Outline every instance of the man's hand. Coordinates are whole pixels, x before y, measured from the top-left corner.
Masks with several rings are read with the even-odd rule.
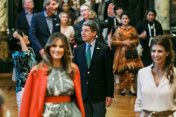
[[[43,58],[44,54],[44,49],[41,49],[39,52],[42,58]]]
[[[106,97],[105,103],[107,108],[108,107],[111,105],[112,101],[112,97]]]

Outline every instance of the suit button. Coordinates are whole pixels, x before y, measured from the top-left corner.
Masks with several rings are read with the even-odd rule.
[[[85,83],[88,84],[88,82]]]
[[[87,73],[88,74],[90,74],[89,70]]]

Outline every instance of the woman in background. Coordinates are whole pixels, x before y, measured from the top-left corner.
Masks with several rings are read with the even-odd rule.
[[[176,109],[176,69],[174,66],[175,54],[173,50],[172,49],[172,44],[169,37],[164,35],[162,36],[161,35],[154,37],[151,41],[150,52],[153,63],[151,65],[139,70],[138,74],[137,91],[137,98],[135,104],[135,117],[174,117],[173,114]]]
[[[22,32],[17,30],[13,33],[13,37],[9,38],[8,41],[9,49],[10,49],[12,53],[12,57],[14,66],[14,70],[13,75],[16,76],[16,99],[18,107],[18,114],[20,113],[20,109],[22,97],[24,89],[25,84],[28,76],[29,72],[33,66],[37,64],[37,63],[35,59],[35,54],[32,48],[26,46],[30,44],[30,41],[28,40],[28,36],[27,36]]]
[[[150,8],[146,11],[146,18],[138,22],[136,26],[136,29],[139,35],[140,43],[142,47],[141,50],[142,48],[142,54],[141,59],[145,67],[151,64],[152,62],[150,55],[150,52],[149,47],[151,38],[158,35],[162,35],[163,33],[162,24],[161,26],[160,22],[155,19],[157,14],[155,10],[156,9]]]
[[[33,67],[30,73],[27,81],[26,84],[22,101],[20,117],[48,117],[52,116],[63,117],[85,117],[83,104],[81,92],[80,75],[78,67],[75,64],[71,63],[72,59],[72,53],[67,39],[65,35],[61,33],[55,33],[50,36],[50,37],[44,49],[44,57],[43,59],[37,66]],[[77,108],[77,105],[73,102],[77,102],[78,106]]]
[[[61,33],[62,33],[66,36],[71,46],[72,51],[73,50],[74,42],[75,42],[74,39],[74,34],[75,34],[73,26],[68,25],[70,24],[69,19],[68,13],[64,12],[62,12],[59,14],[60,22],[60,27],[61,31],[60,29]]]
[[[120,26],[121,26],[121,20],[120,16],[123,11],[123,9],[121,5],[120,4],[116,5],[113,7],[113,14],[114,18],[113,21],[112,25],[113,23],[112,27],[108,28],[108,45],[112,50],[114,55],[115,51],[115,49],[116,48],[112,47],[111,43],[112,41],[112,37],[116,29]]]
[[[139,69],[143,67],[142,61],[138,55],[136,48],[139,42],[138,35],[135,28],[129,25],[130,21],[130,17],[128,13],[127,12],[123,12],[120,16],[122,25],[117,28],[112,39],[112,45],[116,47],[113,66],[113,72],[119,75],[120,79],[120,85],[121,95],[125,95],[127,91],[127,88],[130,87],[130,91],[131,95],[135,96],[136,94],[136,93],[133,86],[135,81],[136,75]]]
[[[120,16],[123,11],[122,5],[118,4],[116,4],[113,8],[113,14],[114,16],[113,21],[112,25],[113,24],[109,29],[108,27],[108,34],[107,38],[108,40],[107,41],[108,45],[112,51],[113,52],[113,56],[114,56],[116,48],[112,45],[112,37],[114,33],[119,26],[121,26],[121,20]],[[119,78],[118,74],[116,74],[114,75],[116,84],[119,84]]]
[[[61,8],[58,8],[58,14],[62,13],[60,12],[64,12],[68,13],[69,19],[70,22],[72,26],[77,23],[77,18],[78,18],[76,10],[72,8],[71,7],[69,2],[71,1],[67,0],[69,1],[62,0],[58,1],[60,2],[60,6],[59,7]]]

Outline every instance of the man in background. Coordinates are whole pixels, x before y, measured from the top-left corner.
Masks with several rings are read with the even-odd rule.
[[[31,25],[31,21],[33,16],[36,12],[33,10],[34,6],[33,0],[22,0],[22,5],[24,9],[24,11],[20,12],[22,13],[17,14],[16,19],[15,29],[21,30],[25,35],[29,36],[29,29]]]
[[[44,11],[39,13],[35,15],[32,19],[31,25],[29,33],[29,38],[32,44],[32,48],[33,48],[36,55],[36,59],[38,62],[41,61],[42,58],[44,53],[44,49],[43,49],[48,39],[52,33],[56,32],[60,32],[60,25],[59,20],[57,16],[55,16],[57,7],[57,3],[56,0],[44,0],[43,5]]]

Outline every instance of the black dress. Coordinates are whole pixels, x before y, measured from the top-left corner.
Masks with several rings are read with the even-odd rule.
[[[142,53],[142,57],[141,58],[144,65],[144,67],[150,65],[152,61],[150,56],[149,47],[149,42],[150,38],[158,35],[162,35],[163,33],[162,25],[156,20],[153,21],[155,22],[148,22],[148,20],[146,19],[142,19],[144,20],[139,21],[136,26],[136,31],[137,29],[138,34],[140,34],[144,31],[148,32],[147,33],[147,38],[145,39],[140,39],[140,43],[143,49]],[[149,27],[153,27],[151,28],[149,30]]]

